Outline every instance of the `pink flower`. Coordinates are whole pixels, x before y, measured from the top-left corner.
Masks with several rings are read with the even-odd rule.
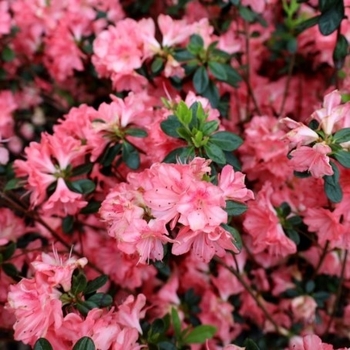
[[[298,148],[290,153],[292,157],[290,162],[295,170],[301,172],[305,171],[309,171],[314,178],[320,178],[326,175],[331,175],[334,173],[332,168],[330,164],[330,158],[326,155],[332,152],[331,148],[329,146],[322,143],[317,143],[312,147],[302,146]]]
[[[350,103],[341,104],[341,94],[337,91],[339,90],[335,90],[325,96],[323,104],[323,108],[317,110],[313,113],[311,117],[319,122],[321,127],[326,135],[330,135],[334,132],[334,128],[335,124],[348,115],[350,111]]]
[[[142,294],[138,294],[137,298],[131,295],[118,307],[118,312],[117,317],[118,323],[124,326],[137,329],[140,334],[142,334],[142,330],[140,324],[140,320],[145,317],[146,310],[144,307],[146,303],[146,297]]]
[[[59,256],[56,250],[54,248],[53,256],[45,253],[43,253],[34,261],[31,264],[37,273],[36,274],[36,278],[49,285],[56,288],[59,284],[67,293],[71,288],[71,281],[72,275],[75,269],[79,267],[84,267],[88,262],[86,258],[82,258],[78,259],[74,257],[63,258]]]
[[[304,338],[298,337],[293,337],[290,342],[289,349],[290,350],[333,350],[333,346],[329,344],[323,343],[322,342],[322,341],[318,336],[314,334],[310,334],[303,337]]]
[[[289,118],[283,118],[281,121],[282,123],[292,130],[287,133],[287,134],[283,136],[283,139],[287,139],[290,143],[289,147],[291,149],[297,146],[311,144],[319,139],[319,135],[314,131],[302,123],[293,120]]]
[[[310,296],[306,295],[302,295],[292,299],[291,304],[292,311],[294,315],[296,321],[302,321],[306,323],[313,323],[315,319],[316,315],[315,313],[317,306],[317,304],[315,300]]]
[[[257,196],[256,201],[249,203],[249,207],[244,220],[243,225],[245,229],[253,238],[253,249],[254,253],[258,253],[268,249],[269,253],[273,255],[285,256],[296,252],[296,244],[288,238],[285,234],[276,212],[271,202],[271,198],[273,191],[273,189],[270,182],[266,182],[260,191]]]
[[[15,333],[14,338],[32,346],[38,338],[45,336],[49,328],[58,329],[62,324],[63,318],[61,301],[59,300],[61,293],[47,284],[35,279],[22,279],[18,284],[10,286],[8,296],[8,309],[13,312],[17,320],[14,326]]]
[[[247,189],[244,183],[245,177],[243,173],[236,171],[229,165],[225,165],[218,177],[218,187],[222,190],[226,200],[232,200],[242,202],[252,199],[254,199],[254,195],[252,191]]]

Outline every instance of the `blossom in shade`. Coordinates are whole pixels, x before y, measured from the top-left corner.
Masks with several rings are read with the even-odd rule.
[[[312,147],[302,146],[291,152],[290,154],[292,158],[290,162],[294,170],[302,172],[309,171],[314,178],[320,178],[326,175],[332,175],[334,172],[330,164],[330,158],[326,155],[332,152],[331,148],[327,145],[322,143],[317,143]]]

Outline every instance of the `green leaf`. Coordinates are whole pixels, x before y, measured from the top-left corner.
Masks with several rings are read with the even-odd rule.
[[[334,203],[338,203],[342,201],[343,195],[342,190],[339,183],[339,171],[336,165],[332,162],[330,162],[334,172],[334,174],[330,176],[325,176],[323,177],[324,181],[324,188],[326,195],[330,201]]]
[[[195,156],[194,149],[193,147],[180,147],[172,151],[166,156],[162,162],[167,163],[177,163],[178,160],[185,162],[189,159],[187,158],[192,158]]]
[[[173,115],[170,115],[167,119],[161,122],[160,126],[163,132],[169,136],[176,138],[180,138],[179,137],[177,130],[180,126],[181,128],[181,124],[177,117]]]
[[[329,35],[335,31],[339,27],[341,22],[344,18],[344,5],[342,0],[333,0],[333,2],[332,6],[322,13],[319,19],[318,23],[320,32],[325,36]]]
[[[53,349],[50,343],[47,339],[43,338],[39,338],[35,343],[33,350],[53,350]]]
[[[208,325],[200,325],[195,328],[191,331],[184,337],[183,342],[186,344],[202,344],[208,339],[212,338],[216,332],[216,327],[215,327]]]
[[[209,83],[207,89],[201,94],[208,99],[210,103],[213,108],[217,108],[219,104],[220,100],[220,96],[218,88],[214,83],[213,81],[209,81]]]
[[[97,213],[101,206],[101,201],[96,201],[92,200],[90,201],[89,201],[88,205],[81,209],[80,212],[82,214],[88,214]]]
[[[309,280],[309,282],[308,280],[305,286],[305,290],[307,294],[308,292],[308,294],[314,291],[315,287],[316,286],[314,281],[313,280]]]
[[[335,159],[343,166],[346,168],[350,168],[350,152],[348,151],[342,150],[338,150],[334,155]]]
[[[164,68],[164,59],[160,57],[158,57],[152,62],[151,66],[151,70],[153,74],[158,75]]]
[[[176,109],[176,115],[179,121],[183,124],[187,126],[191,123],[192,117],[192,110],[188,107],[184,101],[180,101],[177,106]]]
[[[14,253],[16,249],[16,243],[14,242],[9,242],[6,246],[2,246],[0,250],[2,257],[2,261],[5,261],[11,258]]]
[[[129,168],[134,170],[138,169],[138,168],[140,164],[140,157],[138,152],[129,142],[125,141],[124,141],[122,145],[122,158],[123,160]]]
[[[333,53],[333,60],[336,66],[338,62],[342,63],[340,67],[337,66],[337,69],[340,69],[343,65],[344,62],[343,62],[348,54],[349,48],[349,44],[345,36],[341,34],[338,37]]]
[[[97,293],[95,294],[94,294],[90,297],[87,300],[87,301],[95,303],[99,308],[104,307],[110,306],[113,302],[113,298],[108,294],[102,293]]]
[[[240,146],[242,145],[243,141],[239,136],[233,133],[225,131],[220,131],[210,136],[210,142],[213,143],[225,151],[231,151],[235,150]]]
[[[62,229],[64,233],[69,234],[73,232],[74,224],[74,216],[70,215],[67,215],[62,221]]]
[[[103,155],[99,161],[104,167],[107,167],[111,165],[115,159],[118,154],[120,153],[122,146],[122,145],[118,143],[111,147],[107,147],[109,148],[103,153]]]
[[[299,34],[303,32],[305,30],[317,24],[319,20],[320,16],[320,15],[313,17],[306,20],[298,24],[295,28],[296,33]]]
[[[297,231],[296,231],[292,229],[285,229],[285,231],[288,237],[297,245],[300,243],[300,237]]]
[[[76,344],[74,346],[72,350],[95,350],[95,346],[93,340],[90,338],[85,336],[85,337],[80,338]]]
[[[224,164],[226,163],[226,159],[225,155],[220,147],[213,143],[208,142],[204,147],[205,152],[210,159],[219,164]]]
[[[11,263],[3,263],[1,266],[1,267],[4,272],[4,273],[10,277],[17,277],[19,273],[18,272],[16,267]]]
[[[242,18],[246,21],[248,22],[252,22],[254,21],[256,16],[254,12],[247,7],[241,6],[239,8],[239,13]]]
[[[204,47],[204,43],[203,39],[200,35],[196,34],[192,34],[194,35],[191,35],[190,40],[190,45],[194,46],[195,47],[202,48]]]
[[[176,61],[181,62],[188,61],[194,59],[195,57],[193,54],[186,49],[184,49],[178,48],[180,49],[175,49],[173,56],[174,57]]]
[[[225,81],[228,79],[228,74],[227,76],[226,70],[223,64],[218,62],[212,61],[211,60],[208,64],[208,66],[211,72],[214,76],[214,77],[218,79],[218,80]]]
[[[247,338],[244,343],[245,349],[246,350],[260,350],[260,349],[255,342],[251,339]]]
[[[14,179],[9,180],[6,184],[4,188],[4,191],[7,191],[16,189],[21,187],[21,180],[16,178],[12,178]]]
[[[345,142],[350,141],[350,128],[343,128],[334,134],[333,137],[334,141],[338,143],[342,143]]]
[[[138,128],[130,128],[125,131],[126,136],[127,135],[128,135],[136,137],[143,138],[147,136],[148,135],[146,131],[142,129]]]
[[[245,204],[230,200],[229,199],[226,203],[225,211],[226,211],[228,215],[233,216],[238,216],[244,213],[247,209],[247,205]]]
[[[163,341],[156,344],[158,345],[158,349],[161,350],[175,350],[179,349],[175,346],[176,345],[168,341]]]
[[[174,308],[172,308],[171,311],[171,316],[172,322],[174,329],[175,334],[178,340],[182,339],[181,338],[181,323],[177,310]]]
[[[238,72],[234,68],[227,64],[224,64],[222,65],[225,70],[227,75],[227,79],[224,81],[228,84],[234,87],[237,87],[237,83],[241,81],[242,79]]]
[[[67,183],[68,187],[73,191],[82,194],[88,194],[92,193],[95,189],[96,187],[95,183],[91,180],[87,179],[81,179],[73,181],[72,181],[69,183]]]
[[[85,291],[85,289],[87,286],[87,280],[84,274],[84,273],[79,272],[77,275],[73,275],[72,278],[72,283],[71,292],[75,295],[76,295]]]
[[[73,177],[89,173],[92,170],[93,164],[89,162],[88,163],[80,165],[74,168],[73,167],[72,173],[72,177]]]
[[[241,251],[243,246],[241,237],[238,231],[234,228],[233,227],[226,224],[221,224],[222,227],[231,234],[233,243],[238,250],[239,251]]]
[[[106,284],[108,280],[108,276],[106,275],[102,275],[95,278],[95,279],[88,282],[86,288],[84,289],[84,293],[85,295],[90,294],[94,292]]]
[[[15,57],[15,53],[10,47],[6,46],[5,46],[1,54],[3,61],[7,62],[11,62]]]
[[[225,151],[224,152],[226,159],[226,163],[230,165],[237,171],[241,171],[241,165],[239,161],[236,156],[231,153],[233,152],[229,152]]]
[[[205,123],[201,130],[205,136],[209,136],[210,135],[219,128],[219,124],[216,120],[212,120]]]
[[[207,88],[209,83],[209,79],[208,74],[206,70],[203,66],[201,66],[197,68],[193,77],[193,84],[195,89],[197,93],[202,94]]]
[[[91,310],[95,308],[97,308],[97,306],[94,302],[86,301],[78,301],[75,305],[78,310],[82,315],[86,316],[89,312]]]

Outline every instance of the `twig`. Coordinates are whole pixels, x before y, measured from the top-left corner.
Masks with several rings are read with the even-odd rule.
[[[286,84],[284,91],[283,96],[281,107],[279,112],[279,116],[281,116],[284,111],[285,105],[289,90],[290,86],[291,79],[294,66],[295,63],[296,53],[293,53],[290,60],[288,67],[288,74]]]

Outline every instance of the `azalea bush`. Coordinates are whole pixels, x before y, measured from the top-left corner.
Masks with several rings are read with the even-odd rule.
[[[127,0],[37,0],[4,0],[0,5],[0,348],[20,341],[35,350],[139,350],[181,350],[288,349],[293,350],[350,349],[350,132],[350,1],[346,0]]]

